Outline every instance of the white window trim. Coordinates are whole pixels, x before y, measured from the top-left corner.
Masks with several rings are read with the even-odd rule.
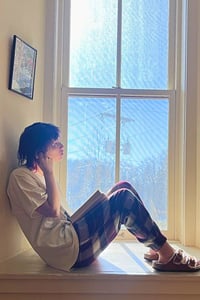
[[[200,200],[198,203],[196,198],[200,193],[200,189],[197,190],[197,174],[196,170],[197,162],[196,152],[197,140],[196,116],[195,112],[197,108],[197,83],[194,79],[197,74],[197,64],[195,58],[197,55],[197,23],[198,1],[188,0],[177,0],[177,13],[182,12],[182,21],[180,17],[177,26],[177,31],[182,30],[182,42],[179,38],[178,52],[181,56],[174,71],[174,61],[169,68],[170,72],[176,72],[178,85],[182,88],[177,90],[176,97],[181,99],[171,107],[175,114],[171,116],[170,124],[175,128],[173,139],[175,147],[170,147],[171,151],[169,154],[170,158],[175,148],[175,167],[171,167],[172,176],[172,180],[175,184],[171,183],[169,194],[173,193],[176,200],[175,207],[172,204],[169,210],[176,211],[171,224],[175,231],[169,233],[168,237],[178,240],[187,245],[195,245],[200,244],[199,230],[196,228],[200,223],[198,213],[195,208],[200,207]],[[66,103],[66,96],[67,86],[66,82],[61,85],[63,78],[67,78],[66,73],[63,77],[61,65],[68,65],[67,58],[63,59],[63,55],[62,51],[63,47],[62,39],[63,27],[63,11],[64,0],[47,0],[47,10],[46,59],[44,120],[55,123],[60,126],[64,136],[67,140],[66,131],[66,114],[67,110]],[[66,170],[66,165],[64,161],[57,171],[62,189],[65,193],[66,188],[65,179],[61,174],[65,174]],[[68,45],[64,45],[66,51]],[[173,175],[176,179],[176,183],[173,179]],[[193,42],[192,48],[189,44]],[[174,84],[170,83],[171,87]],[[176,122],[175,127],[173,122]],[[76,92],[72,90],[69,92]]]

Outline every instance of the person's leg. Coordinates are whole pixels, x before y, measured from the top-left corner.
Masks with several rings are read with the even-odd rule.
[[[119,221],[120,219],[118,210],[115,212],[111,211],[110,200],[104,200],[95,206],[92,210],[88,212],[80,219],[73,223],[73,225],[77,233],[79,240],[79,254],[76,262],[73,267],[82,267],[87,266],[93,262],[98,256],[111,242],[115,238],[119,231],[121,226]]]
[[[133,192],[134,196],[139,201],[129,201],[129,209],[132,203],[133,205],[129,212],[125,218],[125,222],[123,221],[128,230],[134,234],[139,241],[143,243],[151,249],[151,254],[158,254],[158,257],[152,263],[152,267],[157,270],[161,271],[190,272],[200,271],[200,261],[195,257],[188,255],[184,251],[180,249],[176,250],[170,245],[166,239],[161,233],[158,227],[155,223],[151,218],[148,212],[143,205],[140,198],[138,198],[138,194]],[[136,216],[129,217],[134,211]],[[146,228],[147,230],[147,235],[145,238]],[[141,222],[143,218],[143,225]]]
[[[174,248],[166,241],[161,248],[157,252],[155,249],[151,248],[149,250],[146,256],[147,258],[147,255],[150,260],[159,260],[159,262],[163,262],[163,263],[167,262],[174,253]],[[143,203],[139,195],[132,185],[128,182],[124,181],[120,181],[112,188],[109,190],[108,195],[110,195],[116,191],[117,191],[123,188],[128,189],[138,198],[139,202]]]
[[[166,239],[161,233],[158,227],[152,219],[138,196],[134,194],[135,190],[131,191],[129,185],[129,188],[116,189],[116,191],[110,194],[108,201],[104,201],[93,209],[82,218],[73,224],[79,237],[80,248],[78,260],[74,266],[84,266],[90,264],[109,244],[116,236],[122,224],[124,224],[131,233],[136,236],[136,238],[147,246],[158,251],[165,243]]]
[[[111,203],[114,202],[113,206],[117,205],[120,212],[120,224],[124,224],[128,231],[132,233],[136,237],[139,242],[141,242],[148,247],[157,251],[164,245],[167,239],[161,232],[156,223],[152,219],[149,213],[145,207],[142,201],[134,189],[132,192],[130,188],[123,188],[111,194],[109,200]]]
[[[108,196],[109,196],[116,191],[122,189],[122,188],[126,188],[132,191],[142,203],[144,203],[143,202],[139,195],[135,189],[129,182],[125,181],[119,181],[106,193],[107,195]],[[154,250],[150,248],[149,249],[144,255],[144,258],[150,261],[157,260],[159,259],[159,257],[158,253]]]

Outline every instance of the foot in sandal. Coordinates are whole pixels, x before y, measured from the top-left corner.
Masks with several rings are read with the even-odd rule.
[[[200,260],[198,260],[194,257],[187,255],[183,250],[179,249],[178,249],[167,262],[164,263],[159,261],[160,260],[156,260],[152,262],[152,267],[157,270],[161,271],[170,272],[191,272],[200,271]]]

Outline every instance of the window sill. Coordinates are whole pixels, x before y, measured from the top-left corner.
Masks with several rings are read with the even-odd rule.
[[[147,294],[149,299],[159,300],[170,299],[199,299],[200,295],[200,272],[194,273],[160,273],[152,270],[151,265],[143,260],[143,254],[146,249],[141,244],[134,242],[114,242],[104,251],[97,261],[87,268],[77,269],[69,273],[56,270],[47,266],[31,249],[15,257],[0,264],[0,299],[15,299],[25,300],[32,299],[38,295],[40,299],[55,299],[55,295],[59,295],[59,299],[66,299],[67,295],[74,299],[98,300],[103,296],[104,300],[113,299],[117,300],[122,298],[126,300],[132,299],[133,295],[137,295],[138,299],[145,299]],[[200,249],[181,247],[191,254],[200,257]]]

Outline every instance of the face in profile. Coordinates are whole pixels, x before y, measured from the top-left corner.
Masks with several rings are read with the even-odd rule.
[[[60,161],[63,157],[64,153],[64,147],[60,140],[58,138],[57,140],[53,140],[49,146],[47,148],[47,153],[46,151],[47,156],[56,161]]]

